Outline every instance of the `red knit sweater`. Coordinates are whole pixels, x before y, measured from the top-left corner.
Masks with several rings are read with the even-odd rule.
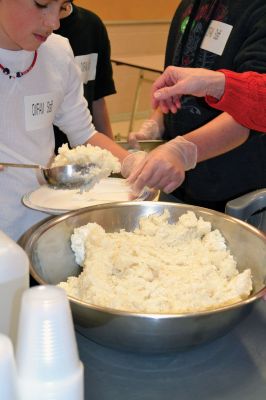
[[[224,111],[233,116],[234,119],[241,124],[251,129],[266,132],[266,74],[261,74],[254,72],[248,72],[238,73],[223,69],[219,71],[225,73],[225,88],[223,97],[219,100],[209,96],[206,97],[207,103],[214,108]]]

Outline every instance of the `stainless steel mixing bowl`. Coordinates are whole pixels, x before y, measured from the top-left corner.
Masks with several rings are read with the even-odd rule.
[[[153,150],[157,147],[165,143],[166,143],[166,141],[159,139],[157,140],[140,140],[138,141],[139,147],[140,150],[144,151],[149,152]],[[134,148],[130,146],[130,144],[125,140],[116,141],[117,145],[118,144],[127,150],[133,150]]]
[[[69,297],[75,323],[77,330],[92,340],[104,345],[125,350],[153,353],[161,353],[184,349],[212,340],[227,333],[231,328],[247,315],[255,301],[262,297],[266,292],[266,236],[254,227],[224,214],[215,211],[188,205],[162,202],[122,202],[95,206],[86,208],[55,217],[34,227],[25,234],[20,242],[30,257],[31,273],[35,280],[40,284],[56,284],[64,280],[70,275],[79,275],[80,267],[74,262],[74,256],[70,247],[70,237],[74,228],[90,222],[96,222],[109,232],[117,231],[122,228],[131,231],[138,226],[139,217],[155,213],[162,213],[165,208],[169,209],[171,222],[176,221],[181,215],[189,210],[194,211],[197,216],[211,222],[213,227],[221,231],[237,261],[239,270],[251,268],[253,277],[254,289],[252,295],[247,299],[236,304],[212,311],[186,314],[137,314],[99,307]]]

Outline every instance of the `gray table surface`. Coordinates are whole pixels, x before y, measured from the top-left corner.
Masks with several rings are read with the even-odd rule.
[[[198,400],[239,400],[266,400],[266,302],[261,301],[257,302],[251,313],[228,334],[210,343],[199,346],[187,351],[161,355],[144,355],[113,350],[92,342],[77,333],[77,338],[80,356],[85,368],[85,400]]]

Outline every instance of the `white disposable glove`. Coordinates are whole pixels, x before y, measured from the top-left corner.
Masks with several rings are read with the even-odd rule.
[[[130,132],[128,136],[128,141],[130,145],[131,148],[139,148],[138,140],[152,140],[161,139],[161,135],[158,123],[153,119],[149,119],[144,121],[140,128],[137,132]]]
[[[143,161],[147,156],[147,153],[143,151],[134,151],[126,157],[125,158],[122,163],[121,168],[121,173],[124,178],[127,178],[131,173],[133,171],[141,165]]]
[[[166,193],[169,193],[181,185],[185,177],[185,171],[192,169],[196,166],[197,160],[197,148],[195,144],[185,139],[181,136],[179,136],[165,144],[158,147],[149,153],[143,160],[138,167],[134,168],[128,178],[128,182],[132,185],[134,192],[140,192],[146,186],[153,188],[162,190]]]

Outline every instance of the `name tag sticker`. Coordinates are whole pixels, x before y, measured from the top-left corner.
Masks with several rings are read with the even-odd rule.
[[[56,107],[55,93],[48,93],[44,94],[29,96],[25,96],[24,100],[25,114],[25,119],[26,131],[36,130],[48,127],[52,124],[54,119]]]
[[[211,52],[218,55],[222,55],[225,47],[228,40],[233,27],[233,26],[224,23],[219,21],[213,20],[210,23],[210,24],[204,37],[200,47],[203,49]]]
[[[78,65],[81,71],[83,84],[84,83],[85,85],[88,81],[95,80],[96,74],[96,69],[98,57],[98,53],[93,53],[89,54],[75,57],[76,64]]]

